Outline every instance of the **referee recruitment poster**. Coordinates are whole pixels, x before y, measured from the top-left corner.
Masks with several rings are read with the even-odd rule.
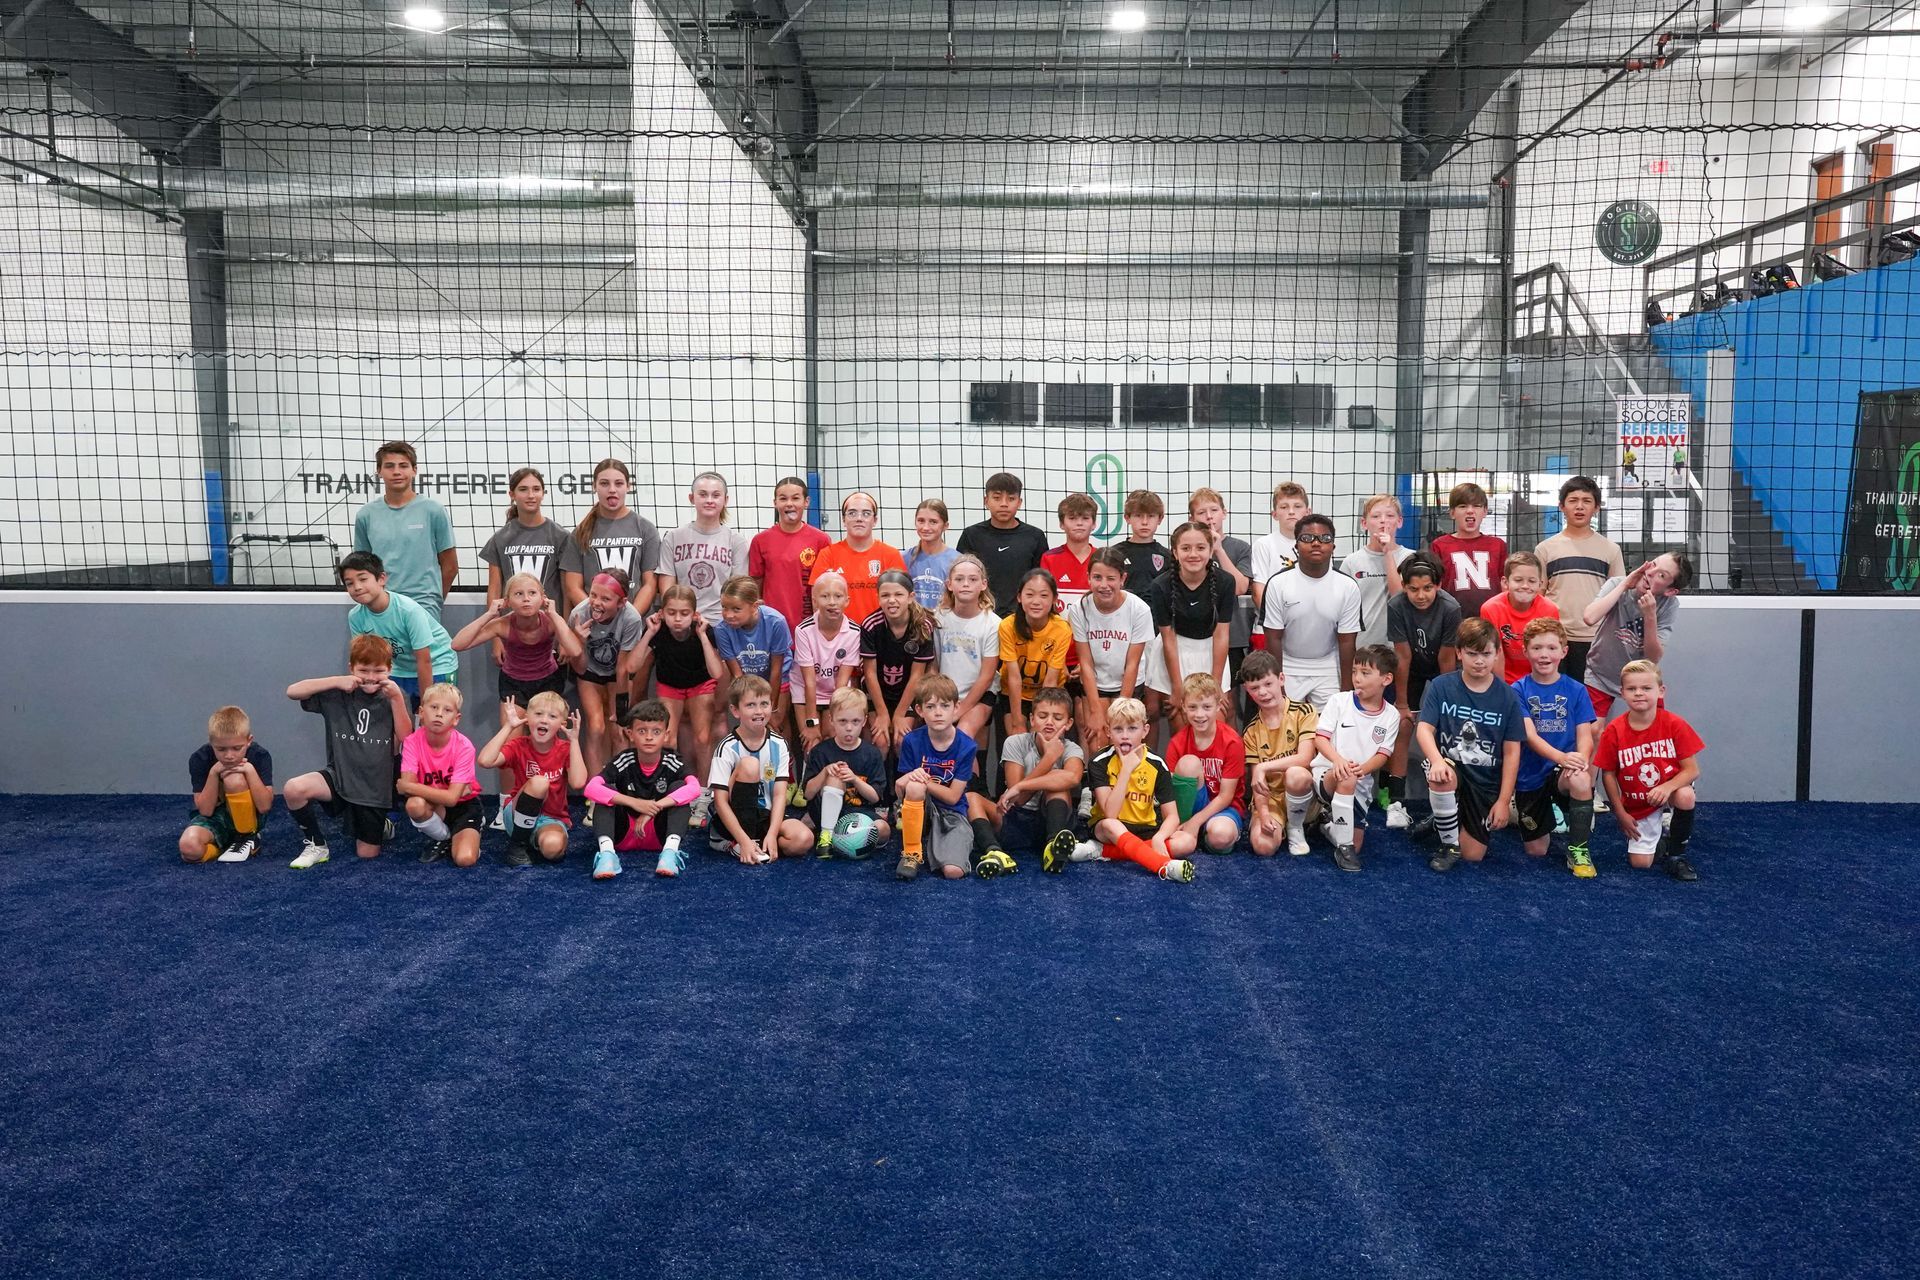
[[[1692,403],[1690,394],[1624,394],[1616,396],[1616,486],[1620,488],[1686,490],[1689,480],[1689,431]]]

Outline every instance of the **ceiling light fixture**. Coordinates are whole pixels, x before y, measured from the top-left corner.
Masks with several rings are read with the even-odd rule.
[[[1824,24],[1832,17],[1833,11],[1830,6],[1818,4],[1805,4],[1789,9],[1785,15],[1785,24],[1788,29],[1798,31],[1810,30]]]
[[[1131,33],[1143,30],[1148,22],[1148,15],[1144,9],[1133,6],[1114,9],[1109,16],[1109,27],[1116,32]]]
[[[415,6],[405,10],[402,16],[405,25],[415,30],[431,33],[437,33],[443,31],[447,25],[445,15],[440,9],[430,6]]]

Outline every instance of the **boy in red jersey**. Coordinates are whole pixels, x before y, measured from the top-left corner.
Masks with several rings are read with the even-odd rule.
[[[1706,745],[1686,721],[1659,706],[1664,690],[1659,667],[1649,660],[1627,662],[1621,673],[1622,697],[1629,711],[1602,730],[1593,765],[1603,771],[1606,789],[1619,826],[1627,839],[1630,864],[1642,870],[1660,862],[1672,878],[1688,883],[1699,878],[1686,856],[1694,824],[1695,795],[1692,784],[1701,776],[1696,756]],[[1671,828],[1662,836],[1662,812],[1672,808]]]

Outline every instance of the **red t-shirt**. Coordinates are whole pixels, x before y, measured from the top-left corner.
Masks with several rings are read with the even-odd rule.
[[[877,580],[881,573],[891,569],[906,572],[902,554],[889,544],[876,540],[863,552],[856,552],[843,540],[828,545],[815,556],[813,578],[830,571],[840,571],[848,585],[850,594],[845,617],[857,627],[862,624],[878,609]]]
[[[1191,727],[1183,726],[1170,740],[1164,759],[1175,768],[1182,756],[1193,755],[1202,763],[1202,786],[1210,796],[1217,795],[1224,779],[1234,779],[1238,782],[1232,807],[1244,811],[1246,803],[1246,762],[1243,741],[1233,730],[1216,722],[1212,743],[1204,750],[1197,745]]]
[[[545,776],[550,783],[543,803],[542,815],[569,823],[567,774],[570,757],[570,743],[558,735],[545,754],[539,753],[530,737],[521,734],[509,739],[501,748],[502,766],[513,780],[511,791],[516,797],[526,783],[539,776]]]
[[[1530,674],[1531,666],[1525,651],[1524,634],[1527,625],[1537,619],[1545,618],[1558,620],[1561,616],[1558,606],[1542,592],[1525,611],[1515,609],[1508,594],[1504,591],[1484,603],[1480,609],[1480,616],[1495,628],[1504,656],[1504,683],[1510,684]]]
[[[812,568],[818,553],[830,544],[830,538],[819,529],[806,525],[790,534],[775,526],[755,535],[749,545],[747,574],[760,582],[763,602],[780,612],[788,621],[790,628],[796,628],[812,611],[809,587]]]
[[[1619,717],[1602,730],[1593,762],[1598,769],[1616,772],[1627,814],[1636,819],[1644,818],[1657,810],[1646,798],[1647,793],[1678,773],[1683,760],[1702,751],[1705,744],[1687,722],[1671,712],[1659,708],[1647,729],[1633,730],[1626,715]]]
[[[1500,586],[1508,554],[1508,547],[1500,537],[1483,533],[1469,540],[1450,533],[1437,536],[1432,542],[1432,552],[1442,565],[1444,577],[1441,586],[1456,598],[1461,606],[1463,618],[1480,616],[1481,606],[1495,595],[1503,593]]]
[[[1039,567],[1054,575],[1058,590],[1056,612],[1062,614],[1090,590],[1088,569],[1094,548],[1089,544],[1087,559],[1077,559],[1067,545],[1063,545],[1043,552]],[[1072,674],[1078,667],[1077,647],[1069,651],[1066,670]]]

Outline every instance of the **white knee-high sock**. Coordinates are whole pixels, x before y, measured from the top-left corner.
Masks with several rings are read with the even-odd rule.
[[[431,840],[439,841],[450,839],[450,832],[443,818],[437,814],[430,814],[428,818],[421,820],[412,820],[412,825]]]
[[[832,833],[841,815],[844,802],[844,790],[836,786],[829,785],[823,787],[820,793],[820,814],[821,832]]]
[[[1453,791],[1430,791],[1430,799],[1436,832],[1444,845],[1458,846],[1460,828],[1457,797]]]
[[[1336,792],[1331,802],[1331,819],[1329,833],[1335,846],[1348,846],[1354,844],[1354,828],[1355,796]]]
[[[1288,792],[1287,799],[1287,827],[1290,838],[1304,841],[1306,816],[1312,801],[1311,794],[1296,796]]]

